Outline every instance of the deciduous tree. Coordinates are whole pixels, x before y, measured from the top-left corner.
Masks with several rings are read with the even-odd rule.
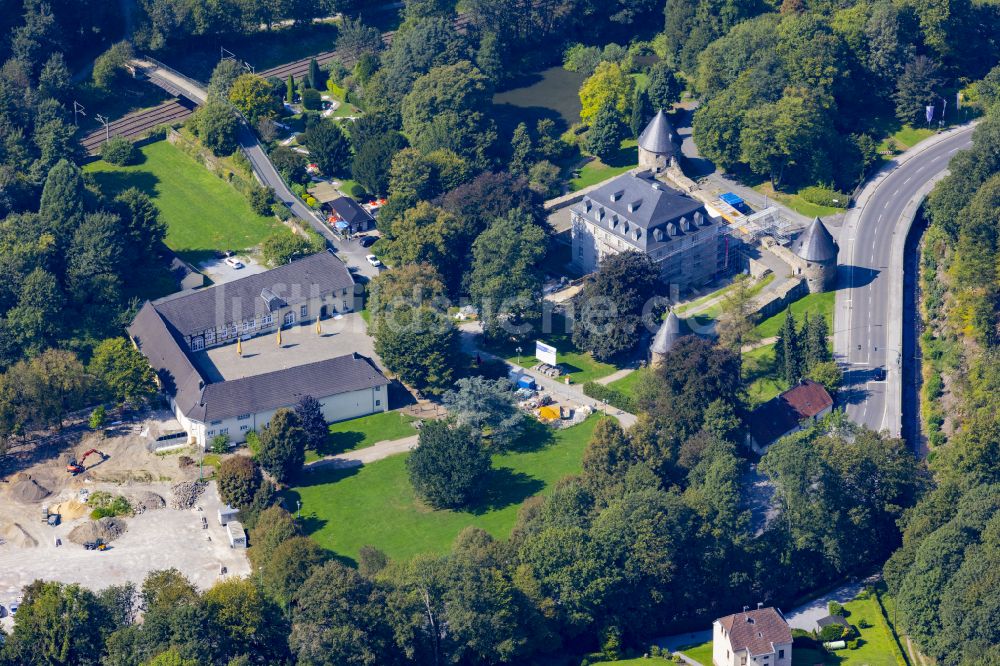
[[[261,451],[259,458],[262,467],[278,481],[286,484],[299,473],[305,460],[305,447],[307,436],[301,425],[299,418],[294,411],[283,408],[275,412],[270,421],[262,430],[260,435]]]
[[[411,482],[417,494],[432,507],[455,509],[469,505],[480,495],[491,468],[490,453],[483,447],[479,433],[468,425],[451,425],[443,421],[428,421],[420,430],[418,448],[411,453],[406,462]]]

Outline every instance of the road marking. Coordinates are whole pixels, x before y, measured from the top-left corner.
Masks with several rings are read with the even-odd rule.
[[[898,195],[899,191],[898,187],[893,193],[893,197],[894,196]]]
[[[905,179],[904,184],[908,183],[911,179],[912,181],[912,176],[909,177]]]

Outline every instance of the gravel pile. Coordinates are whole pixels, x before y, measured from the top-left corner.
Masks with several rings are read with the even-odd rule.
[[[106,517],[96,521],[91,521],[78,526],[71,531],[68,536],[69,540],[80,545],[100,539],[107,543],[112,541],[124,534],[127,528],[125,521],[119,518],[111,517]]]
[[[12,484],[10,490],[11,494],[16,501],[23,503],[31,503],[40,501],[52,493],[46,488],[30,477],[25,477]]]
[[[148,510],[155,510],[164,508],[166,503],[163,497],[156,493],[148,491],[139,491],[129,494],[128,498],[134,512],[138,514]]]
[[[176,484],[171,488],[172,492],[172,497],[170,503],[171,508],[178,509],[190,509],[194,507],[204,490],[207,484],[206,482],[193,481],[191,482],[184,482]]]

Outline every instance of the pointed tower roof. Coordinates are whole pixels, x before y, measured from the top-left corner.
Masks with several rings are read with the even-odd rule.
[[[838,247],[830,233],[817,216],[809,226],[796,240],[792,247],[793,252],[801,258],[807,261],[823,262],[837,259]]]
[[[661,108],[643,131],[638,140],[639,147],[652,153],[672,155],[676,149],[675,145],[676,135],[663,110]]]
[[[681,337],[680,325],[680,321],[675,312],[671,310],[654,337],[650,349],[652,353],[661,354],[666,354],[672,349],[677,339]]]

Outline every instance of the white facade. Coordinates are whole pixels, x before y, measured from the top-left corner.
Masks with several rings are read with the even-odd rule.
[[[277,409],[273,409],[205,423],[187,418],[176,406],[175,401],[171,399],[171,407],[182,426],[188,433],[190,442],[201,445],[207,449],[213,438],[219,435],[227,435],[234,444],[245,443],[247,433],[252,430],[259,431],[269,423]],[[387,386],[376,386],[371,388],[323,397],[317,397],[325,420],[329,423],[356,418],[374,413],[387,411],[388,405]],[[286,405],[288,409],[295,405]]]
[[[713,624],[713,666],[792,666],[792,643],[771,644],[770,651],[752,655],[746,647],[733,646],[731,642],[731,634],[727,633],[720,621],[716,620]]]

